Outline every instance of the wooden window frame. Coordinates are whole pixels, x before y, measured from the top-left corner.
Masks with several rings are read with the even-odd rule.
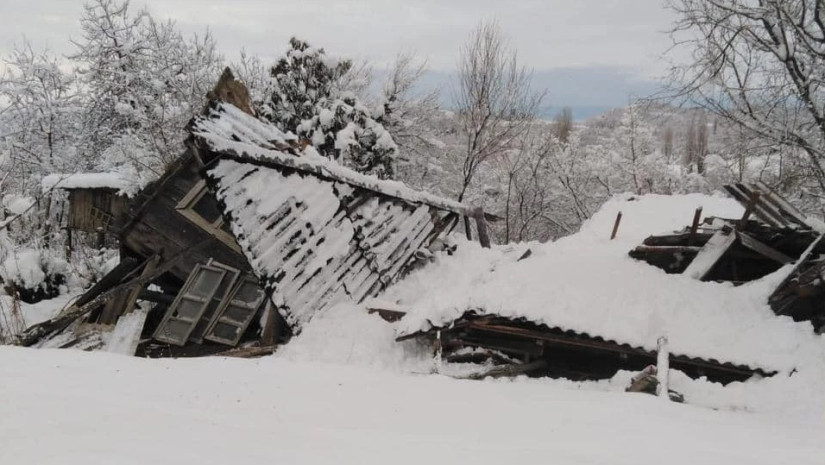
[[[173,302],[170,306],[160,324],[155,331],[153,338],[158,341],[179,346],[184,346],[200,320],[207,307],[212,300],[217,289],[217,287],[212,288],[206,298],[188,294],[188,292],[194,284],[201,270],[205,269],[211,271],[220,273],[219,284],[228,271],[224,268],[208,263],[206,264],[197,264],[189,276]],[[195,316],[189,321],[175,316],[176,312],[183,300],[194,301],[200,303],[201,305]],[[166,329],[168,322],[173,319],[189,323],[189,329],[182,338],[178,338],[172,337]]]
[[[223,243],[237,252],[241,253],[242,251],[233,235],[223,230],[224,220],[223,215],[219,215],[218,219],[211,223],[204,218],[194,210],[194,206],[206,195],[210,193],[204,180],[200,180],[180,201],[176,206],[176,210],[190,221],[195,224],[203,230],[215,237]]]
[[[266,292],[261,289],[261,293],[258,299],[251,303],[235,300],[235,297],[245,284],[252,284],[260,289],[258,281],[252,276],[246,275],[237,281],[234,288],[226,294],[222,303],[216,311],[209,326],[204,333],[204,339],[214,342],[235,346],[239,343],[243,334],[257,314],[262,305],[266,299]],[[231,326],[237,326],[239,330],[234,339],[228,339],[220,337],[213,332],[215,328],[219,323],[227,324]],[[231,306],[242,308],[248,311],[248,315],[243,322],[229,319],[224,320],[225,311]]]
[[[239,281],[243,281],[240,270],[210,259],[208,263],[210,266],[223,269],[226,273],[222,279],[221,282],[228,277],[229,280],[224,293],[221,297],[216,306],[214,312],[209,318],[202,332],[198,334],[193,334],[202,320],[205,318],[206,311],[209,307],[209,302],[202,313],[198,323],[196,323],[186,340],[202,344],[206,335],[214,324],[215,320],[222,311],[226,304],[228,298],[234,294],[236,286]],[[211,296],[210,303],[216,299],[217,288],[220,287],[220,281]]]

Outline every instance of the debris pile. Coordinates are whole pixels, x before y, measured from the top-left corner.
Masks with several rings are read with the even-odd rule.
[[[730,282],[739,285],[762,278],[787,266],[787,273],[769,297],[769,303],[776,314],[790,316],[796,321],[810,321],[818,333],[825,332],[825,283],[822,278],[825,272],[825,244],[822,240],[825,227],[819,220],[806,216],[759,181],[753,184],[737,184],[725,186],[725,190],[746,209],[741,218],[708,217],[701,221],[701,207],[696,210],[691,224],[680,231],[647,237],[642,244],[629,252],[630,256],[658,267],[669,273],[683,274],[702,281]]]

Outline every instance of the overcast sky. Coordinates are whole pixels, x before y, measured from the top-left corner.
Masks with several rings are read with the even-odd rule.
[[[460,47],[471,30],[482,20],[496,19],[508,35],[522,62],[535,70],[537,87],[547,87],[552,106],[607,107],[625,104],[629,94],[641,94],[655,89],[654,78],[665,70],[660,58],[670,43],[665,33],[672,20],[671,13],[663,8],[663,0],[369,0],[352,1],[296,0],[132,0],[133,8],[146,6],[155,17],[174,19],[186,33],[202,32],[209,27],[227,58],[234,59],[242,48],[266,58],[272,58],[284,51],[288,38],[295,35],[323,47],[331,54],[366,59],[379,68],[386,66],[399,51],[412,51],[426,59],[435,76],[446,76],[454,67]],[[0,0],[0,51],[4,55],[25,36],[37,47],[47,46],[53,52],[68,53],[73,50],[67,38],[80,36],[78,21],[83,0]]]

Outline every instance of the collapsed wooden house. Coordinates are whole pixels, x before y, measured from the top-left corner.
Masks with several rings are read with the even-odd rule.
[[[646,238],[642,244],[629,252],[630,257],[645,261],[670,273],[680,273],[704,281],[730,282],[737,285],[764,277],[784,267],[789,267],[786,274],[769,298],[769,304],[777,315],[789,315],[796,321],[809,321],[818,333],[825,333],[825,282],[821,279],[825,274],[825,243],[822,239],[825,227],[819,220],[806,216],[762,182],[751,184],[737,184],[725,186],[725,190],[745,208],[742,218],[721,218],[711,217],[701,220],[701,208],[696,210],[692,223],[681,231]]]
[[[260,354],[299,330],[318,312],[344,301],[360,302],[382,290],[417,262],[429,257],[428,247],[437,247],[462,217],[471,216],[483,226],[483,216],[461,204],[410,189],[401,184],[359,174],[312,153],[299,153],[297,139],[248,114],[248,106],[214,100],[201,116],[192,121],[186,151],[169,168],[163,176],[137,194],[114,226],[121,245],[121,263],[59,316],[30,329],[19,341],[24,345],[45,344],[54,346],[95,345],[64,334],[86,334],[78,328],[114,329],[110,339],[126,339],[123,351],[148,356],[181,356],[219,353],[241,346]]]

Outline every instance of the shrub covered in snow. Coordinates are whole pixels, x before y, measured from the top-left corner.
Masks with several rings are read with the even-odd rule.
[[[34,303],[44,299],[56,297],[61,293],[61,287],[66,283],[66,279],[69,268],[66,261],[45,251],[31,248],[27,248],[7,253],[0,265],[0,279],[5,287],[19,294],[20,299],[28,303]]]

